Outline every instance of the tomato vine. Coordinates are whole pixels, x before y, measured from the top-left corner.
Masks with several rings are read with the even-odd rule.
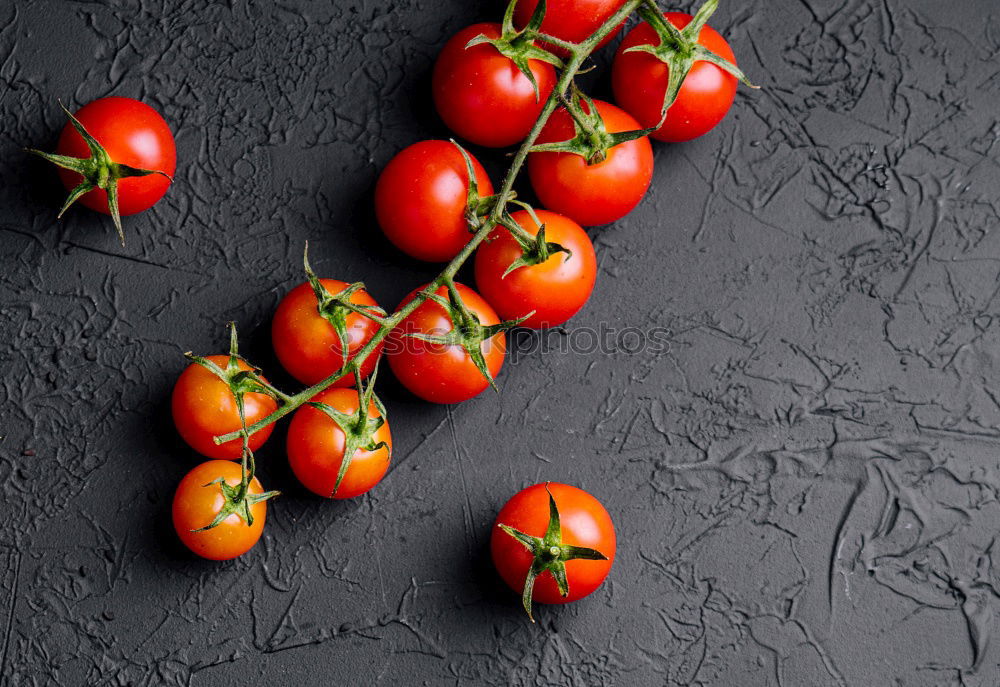
[[[586,40],[577,44],[562,42],[561,47],[570,53],[562,68],[560,75],[535,124],[515,154],[499,190],[491,199],[491,207],[486,217],[464,248],[451,260],[437,277],[433,280],[408,303],[391,315],[381,317],[344,299],[339,300],[342,306],[376,320],[380,328],[369,341],[334,374],[294,395],[282,397],[282,405],[271,414],[246,428],[247,433],[252,434],[290,414],[345,375],[351,374],[358,369],[386,336],[441,286],[450,287],[448,292],[454,292],[454,277],[479,245],[499,225],[510,226],[508,204],[513,201],[514,184],[543,127],[559,105],[567,102],[574,79],[585,61],[605,36],[615,29],[633,13],[646,0],[627,0],[627,2]],[[240,438],[242,431],[235,431],[215,438],[217,444]],[[537,12],[544,13],[545,3],[540,1]],[[535,31],[530,26],[522,31]]]
[[[501,25],[488,25],[490,34],[474,36],[465,43],[467,49],[492,46],[530,81],[538,100],[545,99],[533,124],[515,153],[497,192],[477,181],[479,164],[454,140],[461,159],[449,148],[452,170],[464,171],[467,191],[455,200],[453,220],[464,222],[468,237],[435,279],[413,293],[392,315],[358,296],[368,299],[363,282],[351,284],[318,278],[309,266],[307,245],[304,266],[316,312],[334,331],[339,367],[312,385],[292,395],[281,392],[238,356],[235,325],[231,330],[231,349],[226,366],[188,353],[189,358],[222,381],[236,400],[239,428],[211,437],[216,446],[241,441],[240,483],[233,487],[220,477],[225,506],[201,532],[237,515],[252,526],[252,508],[277,493],[253,491],[255,468],[250,438],[304,406],[304,417],[340,427],[343,455],[333,472],[316,478],[313,490],[335,498],[358,452],[390,451],[385,409],[374,393],[377,361],[387,337],[411,337],[419,342],[461,349],[489,385],[500,366],[489,364],[481,348],[509,329],[525,322],[564,321],[580,308],[593,285],[593,249],[581,227],[549,210],[537,211],[515,198],[514,183],[530,159],[552,161],[559,156],[572,156],[576,171],[612,165],[617,152],[640,146],[635,158],[642,160],[631,196],[597,176],[591,185],[603,193],[616,195],[620,208],[588,217],[618,218],[641,200],[653,171],[649,139],[667,120],[668,109],[682,97],[684,80],[697,62],[705,62],[748,84],[738,67],[699,43],[701,32],[719,0],[708,0],[682,28],[675,27],[653,0],[626,0],[584,40],[573,42],[542,31],[546,0],[538,1],[531,18],[518,30],[512,21],[519,0],[511,0]],[[575,256],[591,272],[582,296],[562,294],[561,311],[539,319],[513,311],[520,305],[501,309],[504,320],[481,317],[483,310],[470,301],[476,294],[455,281],[456,273],[494,232],[499,232],[515,252],[494,268],[497,285],[512,273],[537,267],[553,258],[567,260]],[[643,120],[644,128],[626,111],[583,95],[574,81],[588,58],[635,13],[661,42],[636,44],[622,51],[661,61],[670,73],[663,76],[659,121]],[[556,579],[560,596],[567,595],[566,562],[606,560],[604,552],[563,543],[554,497],[545,487],[551,516],[544,536],[531,535],[501,522],[502,530],[533,555],[523,591],[525,609],[529,611],[534,579],[546,571]],[[452,324],[444,335],[431,332],[401,332],[401,325],[425,307],[441,308]],[[323,393],[345,379],[355,379],[357,399],[337,409],[323,400],[335,397]],[[274,410],[251,421],[244,411],[244,396],[258,393],[272,398]],[[540,61],[558,73],[552,89],[541,89],[531,63]],[[348,320],[366,318],[364,345],[350,339]],[[553,124],[566,131],[563,139],[550,137]],[[541,216],[550,217],[554,230],[547,236]],[[387,468],[387,462],[372,473],[376,482]],[[566,246],[549,239],[561,237]]]

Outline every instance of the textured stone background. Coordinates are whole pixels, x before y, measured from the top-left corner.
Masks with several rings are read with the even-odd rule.
[[[247,355],[292,390],[268,349],[269,317],[281,295],[298,282],[305,239],[323,275],[365,282],[387,308],[434,271],[393,251],[373,225],[372,186],[380,166],[410,141],[446,135],[428,102],[430,66],[439,47],[456,29],[501,12],[492,2],[271,2],[7,0],[0,4],[0,613],[0,674],[4,685],[198,685],[360,683],[396,684],[997,685],[1000,677],[995,615],[1000,605],[996,534],[1000,518],[1000,364],[998,115],[1000,20],[990,0],[728,0],[714,21],[763,91],[741,90],[731,115],[698,143],[657,147],[657,176],[643,206],[618,225],[593,231],[601,267],[597,292],[574,326],[666,327],[670,346],[638,353],[527,354],[504,370],[501,391],[451,409],[419,403],[388,380],[383,384],[397,449],[391,473],[373,493],[353,503],[325,503],[298,487],[284,462],[282,429],[259,455],[263,482],[286,493],[270,510],[264,539],[250,555],[222,566],[194,559],[177,544],[169,522],[171,491],[197,459],[172,431],[167,402],[185,350],[221,352],[227,319],[240,323]],[[78,209],[55,221],[61,190],[54,173],[20,151],[24,145],[52,148],[64,120],[55,99],[77,106],[109,93],[138,97],[160,109],[178,135],[178,180],[154,211],[126,220],[128,247],[122,251],[106,218]],[[583,603],[541,610],[533,627],[493,571],[485,545],[498,507],[520,487],[545,479],[575,483],[594,492],[614,515],[621,541],[609,583]],[[606,71],[588,77],[595,94],[608,91]],[[500,172],[502,155],[482,154]]]

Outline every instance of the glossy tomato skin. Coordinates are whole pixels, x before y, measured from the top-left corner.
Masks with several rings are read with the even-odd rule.
[[[433,96],[438,113],[449,128],[463,138],[485,147],[506,147],[522,141],[530,132],[555,84],[556,78],[554,69],[550,64],[537,60],[529,60],[529,66],[538,86],[538,98],[531,83],[510,59],[501,54],[494,46],[485,43],[466,48],[469,41],[482,34],[492,39],[501,36],[500,24],[480,23],[459,32],[447,42],[436,62],[432,82]]]
[[[296,379],[306,385],[313,385],[337,372],[345,362],[340,340],[333,326],[319,313],[317,300],[311,285],[307,282],[296,287],[283,298],[276,310],[272,324],[272,343],[276,354],[283,367]],[[369,342],[378,330],[377,322],[357,313],[349,313],[346,319],[348,339],[348,356],[352,357]],[[370,375],[381,353],[381,344],[365,360],[361,368],[363,379]],[[352,293],[351,302],[360,305],[378,307],[375,301],[364,289]],[[347,283],[332,279],[319,280],[330,294],[335,295],[349,287]],[[354,375],[341,376],[334,384],[335,388],[354,386]]]
[[[639,203],[649,187],[653,172],[653,155],[651,145],[647,136],[616,145],[608,151],[606,159],[591,165],[581,156],[574,153],[554,152],[535,152],[528,155],[528,170],[532,186],[544,206],[570,218],[584,226],[594,226],[616,221],[632,210]],[[538,138],[538,143],[560,142],[572,139],[576,135],[572,119],[562,107],[552,115]],[[631,115],[610,103],[594,100],[595,105],[609,133],[637,130],[642,127]],[[588,112],[588,106],[583,102],[583,109]]]
[[[541,26],[541,31],[557,38],[576,43],[585,40],[625,4],[625,0],[548,0],[546,4],[546,13]],[[515,10],[515,25],[519,27],[526,26],[537,6],[539,0],[520,0]],[[607,44],[620,30],[620,25],[599,43],[599,48]],[[552,51],[562,57],[567,55],[566,51],[557,48]]]
[[[563,544],[593,548],[606,556],[607,560],[570,560],[565,563],[569,589],[568,597],[562,597],[550,572],[544,572],[535,581],[533,600],[541,603],[554,604],[571,602],[585,597],[598,588],[610,572],[616,552],[616,537],[611,517],[601,503],[588,493],[576,487],[557,483],[548,483],[548,488],[556,503],[560,516]],[[500,575],[511,588],[520,594],[532,562],[532,556],[526,547],[500,528],[499,524],[505,524],[529,535],[543,538],[549,522],[549,502],[545,483],[531,486],[515,494],[500,511],[491,535],[491,551],[493,560]]]
[[[696,138],[708,132],[722,120],[732,105],[737,88],[737,78],[710,62],[697,61],[683,83],[663,125],[650,136],[664,142],[682,142]],[[612,83],[616,102],[633,116],[645,127],[651,127],[659,122],[669,74],[668,66],[646,52],[624,52],[629,48],[642,44],[659,45],[659,39],[655,32],[645,21],[630,31],[623,41],[614,59],[612,71]],[[728,43],[716,30],[706,25],[699,34],[698,43],[735,65],[735,57]],[[664,15],[678,30],[684,28],[692,19],[691,15],[679,12],[669,12]]]
[[[430,140],[413,144],[396,155],[384,169],[376,185],[375,196],[377,219],[387,238],[403,252],[417,259],[433,262],[449,261],[466,245],[472,236],[465,218],[468,187],[468,174],[463,156],[455,145],[447,141]],[[480,196],[493,195],[493,187],[485,170],[479,162],[471,156]]]
[[[546,241],[559,244],[570,251],[569,257],[565,252],[552,253],[544,263],[521,267],[503,276],[510,264],[522,255],[520,246],[507,230],[499,228],[477,250],[475,261],[476,284],[482,294],[504,320],[515,319],[535,310],[534,314],[519,326],[538,329],[563,324],[581,309],[592,293],[596,277],[596,257],[592,242],[580,225],[568,218],[548,210],[537,210],[536,214],[546,229]],[[531,235],[537,235],[538,227],[528,212],[521,210],[511,216]]]
[[[160,171],[172,176],[176,167],[176,150],[173,136],[166,122],[153,108],[137,100],[123,97],[106,97],[91,102],[74,114],[84,127],[106,150],[113,162],[138,168]],[[124,178],[118,181],[120,215],[131,215],[152,207],[166,193],[171,181],[158,173],[145,176]],[[70,122],[63,128],[57,147],[57,154],[87,159],[91,154],[87,144]],[[78,202],[95,211],[110,214],[106,191],[95,188],[80,198]],[[58,173],[67,191],[75,188],[83,179],[78,173],[59,168]]]
[[[266,515],[266,502],[262,501],[250,506],[254,524],[249,525],[237,514],[231,514],[217,526],[201,532],[192,531],[206,526],[212,522],[225,503],[220,485],[210,483],[222,477],[229,486],[238,486],[241,480],[241,466],[237,463],[225,460],[212,460],[200,464],[191,470],[182,480],[175,493],[172,508],[172,518],[175,529],[180,539],[191,551],[204,558],[212,560],[227,560],[240,556],[254,546],[262,534]],[[249,494],[262,494],[264,489],[255,477],[249,484]]]
[[[453,324],[446,311],[440,304],[427,300],[405,319],[387,338],[385,353],[394,374],[407,389],[422,399],[437,403],[457,403],[470,399],[490,386],[462,346],[432,343],[405,336],[404,333],[421,333],[439,336],[452,330]],[[476,292],[461,284],[456,284],[459,294],[469,310],[476,314],[482,325],[495,325],[500,321],[492,307]],[[482,343],[481,348],[489,371],[495,378],[502,368],[506,346],[505,334],[501,332]],[[420,287],[409,294],[401,304],[400,308],[407,304],[424,287]],[[442,287],[435,293],[447,299],[447,288]]]
[[[181,436],[195,451],[209,458],[235,460],[241,458],[242,442],[236,438],[221,445],[214,444],[213,437],[239,430],[241,425],[235,398],[227,385],[210,371],[197,363],[192,363],[182,372],[175,385],[171,400],[173,420]],[[278,408],[276,401],[267,395],[258,393],[249,393],[244,396],[245,417],[248,426],[262,419]],[[274,425],[269,425],[249,437],[249,448],[254,451],[258,450],[271,434]],[[205,358],[225,370],[230,358],[226,355],[213,355]],[[242,371],[252,369],[241,360],[238,365]]]
[[[374,443],[384,442],[388,445],[375,451],[357,450],[334,497],[333,492],[344,455],[344,431],[320,409],[304,404],[295,413],[289,427],[287,442],[287,451],[291,468],[298,479],[308,489],[321,497],[342,499],[353,498],[370,490],[383,478],[390,464],[392,441],[387,421],[375,432]],[[329,389],[313,397],[312,402],[321,402],[347,414],[355,413],[359,406],[359,395],[354,389]],[[379,414],[375,404],[371,403],[368,410],[368,418],[377,418]]]

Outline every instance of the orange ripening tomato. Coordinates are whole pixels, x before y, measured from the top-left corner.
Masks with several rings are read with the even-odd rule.
[[[237,513],[232,513],[219,524],[207,530],[195,531],[210,524],[222,510],[225,500],[220,484],[211,483],[221,478],[230,486],[238,486],[241,481],[241,465],[235,462],[223,460],[212,460],[200,464],[187,473],[176,490],[172,507],[172,520],[179,538],[191,551],[204,558],[212,560],[228,560],[239,556],[251,549],[261,537],[266,517],[266,501],[260,501],[250,506],[254,524],[249,525]],[[250,481],[248,492],[254,496],[264,492],[259,481],[255,477]]]
[[[242,440],[237,438],[220,445],[214,444],[213,437],[241,430],[241,424],[235,396],[225,382],[200,364],[192,362],[182,373],[175,384],[171,401],[173,420],[181,436],[195,451],[209,458],[236,460],[242,456]],[[266,417],[277,409],[277,402],[269,396],[261,393],[246,393],[244,397],[245,420],[248,426]],[[249,446],[252,451],[259,449],[271,434],[273,427],[272,423],[249,437]],[[226,354],[205,357],[223,369],[227,367],[229,358]],[[250,366],[240,359],[238,367],[242,370],[251,370]]]

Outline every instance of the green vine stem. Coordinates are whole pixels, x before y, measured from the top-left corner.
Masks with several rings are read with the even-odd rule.
[[[629,17],[642,4],[644,0],[629,0],[586,40],[576,44],[559,41],[552,41],[570,53],[552,91],[532,129],[515,154],[499,191],[492,197],[493,203],[488,216],[465,246],[432,282],[401,309],[386,317],[371,318],[379,324],[379,328],[369,341],[337,371],[325,379],[291,396],[282,395],[282,404],[274,412],[246,428],[246,434],[252,434],[292,413],[343,376],[357,371],[388,334],[442,286],[449,286],[460,268],[471,256],[479,245],[499,225],[503,225],[508,203],[513,199],[513,187],[532,147],[552,113],[565,101],[576,76],[584,62],[597,47],[603,39]],[[219,444],[241,437],[244,431],[238,431],[213,438]],[[543,41],[549,38],[538,35]]]

